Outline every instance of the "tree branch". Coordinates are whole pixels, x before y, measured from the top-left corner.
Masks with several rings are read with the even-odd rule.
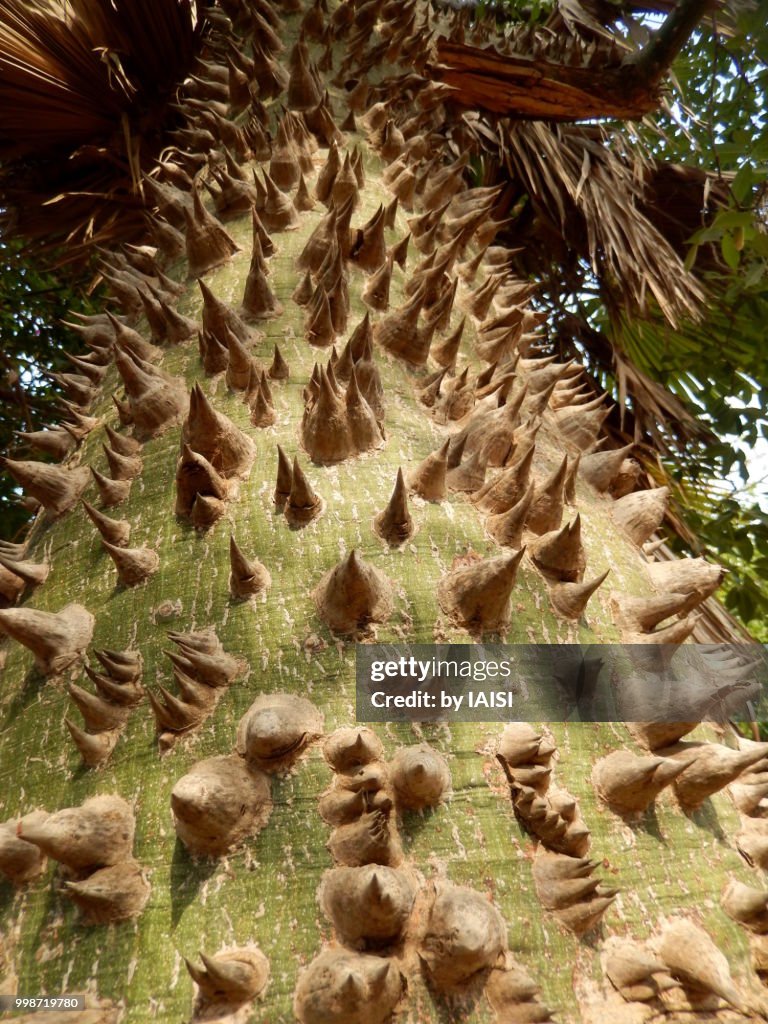
[[[637,86],[652,92],[659,83],[701,20],[715,5],[715,0],[680,0],[644,48],[628,57],[624,63],[624,68],[630,72]]]
[[[502,55],[491,49],[481,49],[439,38],[436,45],[437,63],[425,66],[431,77],[453,87],[447,100],[465,107],[488,110],[513,119],[571,122],[608,117],[619,119],[637,120],[659,107],[655,91],[634,87],[634,77],[627,74],[617,65],[609,69],[573,66],[551,62],[541,57],[534,58],[512,55]],[[631,77],[633,87],[630,92],[626,87]]]
[[[571,122],[599,118],[638,119],[658,108],[660,101],[660,84],[669,67],[707,11],[714,7],[718,0],[680,0],[645,47],[622,62],[581,66],[552,62],[541,56],[533,57],[499,53],[490,47],[482,49],[440,38],[436,42],[436,62],[425,66],[432,78],[451,86],[449,100],[461,106],[489,110],[513,119]]]
[[[601,24],[608,26],[614,23],[619,16],[637,14],[647,14],[670,15],[679,5],[678,0],[620,0],[616,3],[611,0],[594,0],[590,8],[594,8],[597,17]],[[715,35],[733,36],[735,29],[735,18],[727,0],[713,0],[712,8],[717,14]]]

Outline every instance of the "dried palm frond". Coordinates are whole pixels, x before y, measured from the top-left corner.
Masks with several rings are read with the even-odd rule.
[[[652,167],[640,148],[619,155],[610,145],[612,138],[607,129],[508,122],[505,133],[506,162],[510,173],[521,182],[539,215],[547,220],[572,249],[588,260],[609,296],[613,287],[615,304],[644,312],[652,298],[669,323],[675,327],[683,317],[697,317],[706,294],[695,276],[686,270],[681,257],[641,209],[646,199],[644,183]]]
[[[161,134],[169,115],[168,105],[197,55],[201,31],[191,0],[21,0],[0,0],[0,201],[6,226],[32,240],[44,240],[47,247],[67,240],[70,255],[86,240],[105,241],[128,236],[141,229],[141,173],[161,147]]]
[[[644,193],[639,205],[642,212],[654,225],[683,259],[688,253],[689,240],[694,233],[707,225],[707,214],[728,206],[731,185],[736,174],[726,171],[707,171],[697,167],[654,160],[644,171]],[[721,266],[717,248],[700,245],[697,252],[696,270],[700,277],[703,271],[717,269]]]

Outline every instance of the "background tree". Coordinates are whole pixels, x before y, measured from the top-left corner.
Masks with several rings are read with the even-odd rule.
[[[75,332],[67,331],[61,322],[71,311],[90,312],[94,308],[88,296],[91,275],[81,272],[63,279],[52,272],[41,270],[38,259],[24,255],[20,241],[4,242],[0,248],[2,271],[0,275],[0,313],[3,344],[3,385],[0,409],[0,451],[19,457],[33,453],[20,434],[36,431],[56,422],[61,414],[58,402],[64,393],[50,374],[68,372],[72,367],[64,351],[76,356],[88,352]],[[5,475],[0,482],[0,518],[4,540],[20,539],[28,526],[31,512],[19,502],[18,487]]]
[[[652,159],[635,126],[614,121],[654,110],[668,65],[705,10],[682,3],[649,40],[624,12],[565,4],[509,24],[401,3],[300,8],[231,2],[206,10],[203,24],[185,4],[33,6],[1,3],[4,206],[20,234],[80,259],[99,241],[111,315],[81,322],[90,353],[70,382],[64,476],[6,465],[44,505],[26,546],[3,548],[4,629],[12,635],[3,667],[3,871],[5,987],[33,993],[84,990],[125,1008],[126,1021],[185,1017],[194,997],[181,957],[209,1003],[243,1001],[242,1019],[384,1021],[396,1004],[414,1019],[546,1020],[553,1005],[564,1020],[667,1018],[763,1019],[763,754],[728,731],[647,730],[574,721],[534,731],[478,722],[333,731],[353,724],[354,639],[590,643],[734,638],[743,635],[710,595],[722,574],[704,562],[658,560],[665,492],[647,484],[675,449],[709,440],[709,427],[627,355],[616,332],[623,322],[667,334],[708,315],[707,271],[721,271],[711,236],[700,237],[694,261],[683,244],[702,224],[662,220],[670,183],[725,210],[727,188],[708,168],[671,171]],[[741,663],[696,663],[711,685],[750,685]],[[579,307],[591,286],[602,301],[604,319]],[[607,417],[599,388],[608,382],[619,401]],[[520,89],[519,76],[533,69],[540,87]],[[64,865],[54,870],[38,862],[39,847]],[[79,806],[76,818],[32,815]],[[370,310],[375,343],[359,329]],[[503,61],[480,49],[492,39]],[[214,200],[203,212],[201,182]],[[191,71],[172,103],[173,83]]]

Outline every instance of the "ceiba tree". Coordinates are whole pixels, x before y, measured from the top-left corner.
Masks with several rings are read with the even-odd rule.
[[[628,436],[579,360],[550,352],[534,274],[566,250],[583,255],[629,309],[654,301],[670,321],[702,311],[703,289],[644,202],[657,170],[590,117],[636,118],[655,106],[668,65],[708,6],[694,1],[674,5],[656,37],[636,52],[611,29],[613,12],[568,3],[541,25],[507,28],[490,19],[421,3],[230,0],[197,13],[184,3],[21,5],[4,0],[1,39],[6,210],[27,238],[65,245],[65,258],[95,249],[110,296],[104,312],[71,320],[87,349],[58,380],[66,394],[61,425],[22,436],[31,453],[3,464],[37,514],[28,540],[0,548],[3,774],[0,858],[4,922],[0,955],[4,992],[89,994],[82,1021],[212,1019],[372,1024],[390,1019],[532,1021],[763,1020],[768,914],[761,870],[768,862],[766,746],[698,722],[358,724],[354,721],[354,642],[642,643],[670,656],[690,642],[743,638],[712,598],[723,572],[702,559],[673,559],[658,537],[669,499],[636,459],[655,439],[647,421]],[[700,714],[754,691],[752,667],[729,650],[699,655]],[[515,246],[520,193],[535,200],[539,228]],[[717,180],[687,176],[717,197]]]

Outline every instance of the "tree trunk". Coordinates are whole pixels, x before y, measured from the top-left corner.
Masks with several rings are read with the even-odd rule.
[[[284,312],[255,321],[247,355],[267,369],[277,344],[290,369],[290,378],[270,380],[275,422],[254,426],[241,386],[229,387],[225,371],[205,375],[194,336],[132,364],[124,345],[87,414],[98,421],[64,465],[99,469],[108,478],[138,470],[134,454],[106,463],[107,424],[123,438],[136,435],[141,466],[128,496],[105,508],[93,483],[83,496],[111,518],[131,525],[127,551],[144,547],[158,554],[121,568],[121,537],[110,555],[78,502],[58,515],[39,513],[24,560],[51,565],[44,584],[29,585],[17,608],[59,613],[66,605],[81,604],[94,618],[65,623],[65,635],[42,653],[40,639],[53,620],[40,620],[25,644],[7,643],[0,703],[4,783],[0,817],[14,823],[35,809],[79,807],[96,794],[117,794],[132,805],[136,828],[132,854],[152,885],[146,905],[127,921],[87,923],[94,906],[76,907],[66,880],[92,878],[93,862],[75,873],[51,863],[31,880],[0,885],[4,991],[37,996],[84,992],[123,1009],[124,1024],[212,1013],[274,1024],[295,1018],[308,1024],[386,1020],[395,1001],[401,1020],[549,1020],[543,1007],[557,1008],[558,1020],[765,1019],[765,1003],[751,957],[760,939],[728,916],[719,902],[734,880],[759,889],[761,878],[738,853],[741,808],[761,782],[759,762],[746,784],[682,806],[671,785],[642,814],[622,817],[599,797],[591,772],[598,759],[618,750],[649,754],[623,724],[543,723],[556,752],[497,758],[503,723],[387,724],[373,727],[390,765],[389,780],[359,797],[386,833],[370,863],[393,864],[417,895],[407,923],[383,944],[353,932],[357,914],[346,903],[334,925],[318,905],[318,887],[329,869],[345,864],[340,831],[351,826],[329,824],[322,796],[345,772],[334,773],[325,741],[335,730],[355,725],[355,641],[469,643],[499,637],[508,643],[609,644],[632,636],[648,641],[653,626],[625,626],[611,600],[664,594],[653,585],[643,547],[661,518],[618,513],[608,486],[633,468],[620,460],[599,489],[581,472],[567,495],[562,524],[580,514],[586,568],[548,579],[533,559],[539,542],[530,513],[521,543],[527,544],[509,602],[483,635],[487,593],[472,617],[445,578],[456,570],[519,548],[504,548],[489,533],[493,499],[473,503],[463,490],[427,501],[412,491],[407,501],[415,532],[393,547],[374,528],[401,470],[414,488],[414,470],[496,400],[477,395],[489,337],[479,329],[506,307],[491,304],[486,315],[477,294],[495,269],[484,261],[474,281],[461,279],[450,319],[433,339],[429,360],[418,356],[413,320],[400,349],[377,331],[374,358],[384,388],[383,445],[353,439],[349,419],[332,417],[339,403],[324,374],[306,418],[305,393],[317,361],[326,366],[331,352],[306,339],[306,314],[292,297],[305,273],[296,266],[308,238],[328,211],[318,200],[293,230],[273,230],[268,282]],[[319,711],[276,739],[278,759],[252,760],[231,850],[198,857],[177,837],[170,797],[179,780],[204,758],[235,754],[232,771],[245,770],[238,724],[261,696],[280,693],[306,698]],[[538,411],[533,315],[499,346],[498,382],[516,349],[523,357],[507,397],[510,408],[528,382],[527,404],[514,422],[518,453],[540,419],[530,481],[548,482],[566,455],[568,472],[598,437],[598,420],[580,415],[569,424],[556,396]],[[82,662],[114,683],[123,661],[94,656],[96,650],[141,652],[141,684],[154,698],[133,705],[104,700],[120,723],[86,728],[95,747],[118,738],[104,763],[88,768],[65,725],[86,729],[67,687],[74,683],[96,693]],[[226,478],[226,497],[190,472],[195,517],[224,514],[209,528],[196,528],[175,482],[183,437],[205,447],[199,393],[191,397],[192,384],[243,433],[254,447],[236,469],[227,469],[221,447],[206,455]],[[237,998],[202,1002],[182,958],[197,964],[203,991],[215,991],[198,951],[258,946],[271,965],[268,986],[237,1011]],[[576,799],[591,837],[575,837],[564,805],[560,820],[573,841],[535,833],[538,827],[509,797],[526,765],[554,768],[535,783],[556,818],[558,786]],[[430,940],[451,892],[446,883],[470,887],[504,919],[504,940],[495,942],[496,917],[464,905],[457,926],[481,917],[484,947],[466,955],[469,968],[443,935],[445,949]],[[253,250],[249,213],[225,221],[238,250],[213,270],[203,270],[205,286],[234,310],[241,310]],[[451,789],[423,806],[397,783],[399,748],[426,743],[446,759]],[[295,529],[274,499],[279,446],[296,457],[323,505],[321,514]],[[533,864],[549,849],[580,875],[576,858],[588,856],[603,887],[572,903],[534,884]],[[394,195],[381,176],[386,162],[364,132],[347,130],[341,160],[357,146],[364,157],[365,183],[351,221],[361,228]],[[318,1008],[312,964],[324,950],[364,948],[391,966],[374,980],[369,960],[337,964],[335,1010]],[[455,372],[430,410],[419,397],[441,342],[467,317]],[[215,670],[234,677],[214,687],[188,648],[167,633],[212,629],[235,665],[219,654]],[[139,371],[167,393],[149,417],[147,396],[134,398],[134,426],[120,425],[111,396]],[[368,310],[361,294],[379,265],[366,272],[348,247],[345,269],[350,294],[348,325],[334,336],[339,350]],[[409,211],[400,206],[384,240],[390,251],[423,212],[429,187],[452,156],[446,149]],[[616,937],[648,943],[657,963],[620,984]],[[183,258],[164,267],[184,287],[177,312],[202,324],[202,293]],[[404,271],[394,262],[389,311],[400,308],[424,255],[411,242]],[[563,584],[610,574],[575,619],[561,614],[575,597]],[[361,599],[366,573],[348,559],[353,550],[384,577],[385,596]],[[259,573],[240,567],[232,595],[230,534],[248,560],[258,559],[272,579],[268,588]],[[341,562],[359,574],[356,591],[326,593],[327,574]],[[466,365],[471,385],[463,397],[473,407],[451,420],[450,388]],[[258,801],[247,828],[242,819],[257,781],[269,787],[272,814]],[[731,732],[696,731],[708,751],[738,744]],[[685,921],[701,929],[728,956],[734,983],[701,932],[685,931]],[[307,181],[311,193],[327,160],[327,147],[316,152]],[[448,286],[480,249],[468,241],[462,264],[450,265]],[[229,382],[236,385],[238,347],[230,336]],[[163,702],[158,686],[187,698],[182,708]],[[154,332],[144,317],[128,318],[148,343]],[[541,989],[537,998],[513,971],[520,965]],[[0,613],[0,624],[18,634],[15,609]],[[300,15],[282,15],[291,46]],[[354,894],[360,865],[337,884]],[[181,654],[182,693],[167,653]],[[265,413],[252,375],[255,417]],[[185,388],[159,383],[158,368]],[[764,906],[749,925],[761,931]],[[346,109],[334,93],[337,122]],[[498,464],[487,469],[487,481],[501,474]]]

